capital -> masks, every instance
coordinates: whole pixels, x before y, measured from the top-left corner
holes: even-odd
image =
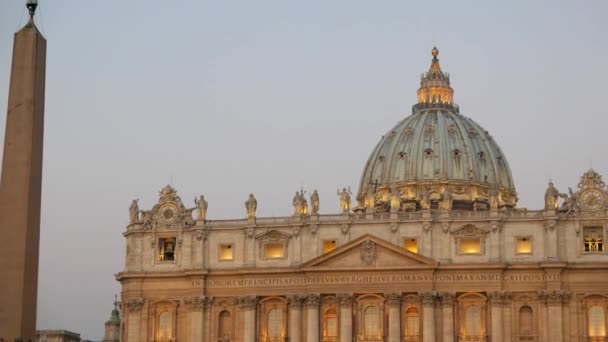
[[[318,295],[309,295],[305,297],[305,302],[307,306],[318,306],[320,302],[320,296]]]
[[[301,295],[291,295],[286,297],[290,308],[294,308],[298,309],[302,307],[303,302],[305,299],[305,297]]]
[[[511,301],[512,297],[511,292],[498,291],[494,291],[496,292],[490,292],[488,295],[493,306],[494,305],[506,305],[511,303]]]
[[[433,291],[429,292],[423,292],[419,294],[420,297],[423,304],[424,305],[434,305],[437,299],[437,293]]]
[[[256,296],[244,296],[238,298],[238,307],[242,309],[248,310],[251,309],[255,309],[255,308],[257,304],[258,300]]]
[[[183,303],[187,306],[190,311],[199,311],[203,310],[204,307],[207,300],[207,298],[203,296],[193,296],[195,297],[191,297],[183,299]]]
[[[455,294],[453,293],[447,292],[443,292],[439,294],[439,297],[442,305],[451,305],[453,304],[455,299]]]
[[[401,304],[402,297],[401,293],[388,293],[390,294],[385,294],[385,298],[388,305],[397,305]]]
[[[343,294],[338,294],[337,297],[340,304],[341,305],[352,305],[354,298],[352,294],[346,293],[341,293]]]
[[[129,312],[135,312],[139,311],[142,307],[144,303],[144,302],[143,298],[134,298],[132,299],[127,299],[125,302],[126,307]]]

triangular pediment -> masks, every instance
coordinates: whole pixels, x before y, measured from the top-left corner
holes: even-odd
[[[305,269],[321,269],[325,268],[330,269],[382,269],[405,268],[431,268],[437,266],[437,261],[426,257],[406,250],[387,241],[370,234],[366,234],[332,251],[310,260],[301,266]]]

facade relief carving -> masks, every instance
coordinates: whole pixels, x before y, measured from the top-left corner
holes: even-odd
[[[376,260],[377,256],[376,243],[370,240],[367,240],[362,243],[361,248],[361,259],[366,265],[370,265],[374,263]]]

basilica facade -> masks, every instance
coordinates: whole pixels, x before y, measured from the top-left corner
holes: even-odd
[[[608,190],[599,173],[589,169],[570,185],[575,189],[563,194],[550,183],[545,194],[545,208],[530,210],[517,208],[517,195],[507,159],[488,131],[461,113],[454,101],[449,77],[440,67],[437,49],[433,49],[430,70],[422,75],[417,103],[410,114],[387,132],[373,150],[363,170],[358,192],[352,196],[347,188],[337,193],[342,212],[331,215],[319,215],[320,199],[315,191],[308,199],[302,191],[293,196],[294,213],[286,217],[256,217],[256,196],[249,195],[242,218],[227,220],[206,220],[207,202],[202,195],[190,209],[171,186],[161,189],[157,205],[142,211],[135,200],[130,207],[130,221],[124,233],[126,244],[126,268],[115,276],[121,284],[121,341],[287,342],[422,341],[426,342],[489,341],[605,341],[608,322],[608,254],[604,245],[608,229]]]

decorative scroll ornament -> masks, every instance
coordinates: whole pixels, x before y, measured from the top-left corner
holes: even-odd
[[[377,255],[376,245],[373,241],[369,240],[367,240],[362,243],[361,258],[364,263],[368,265],[370,265],[376,261]]]
[[[580,180],[578,184],[578,188],[582,190],[587,189],[593,188],[604,189],[606,185],[604,181],[602,180],[602,176],[596,172],[592,169],[590,169],[584,173]]]
[[[159,202],[150,210],[139,210],[135,200],[130,208],[131,219],[133,222],[133,216],[137,215],[137,222],[143,229],[151,229],[160,226],[176,228],[177,227],[190,227],[195,223],[192,217],[192,212],[197,208],[186,208],[181,199],[177,194],[177,191],[167,184],[159,193]]]

